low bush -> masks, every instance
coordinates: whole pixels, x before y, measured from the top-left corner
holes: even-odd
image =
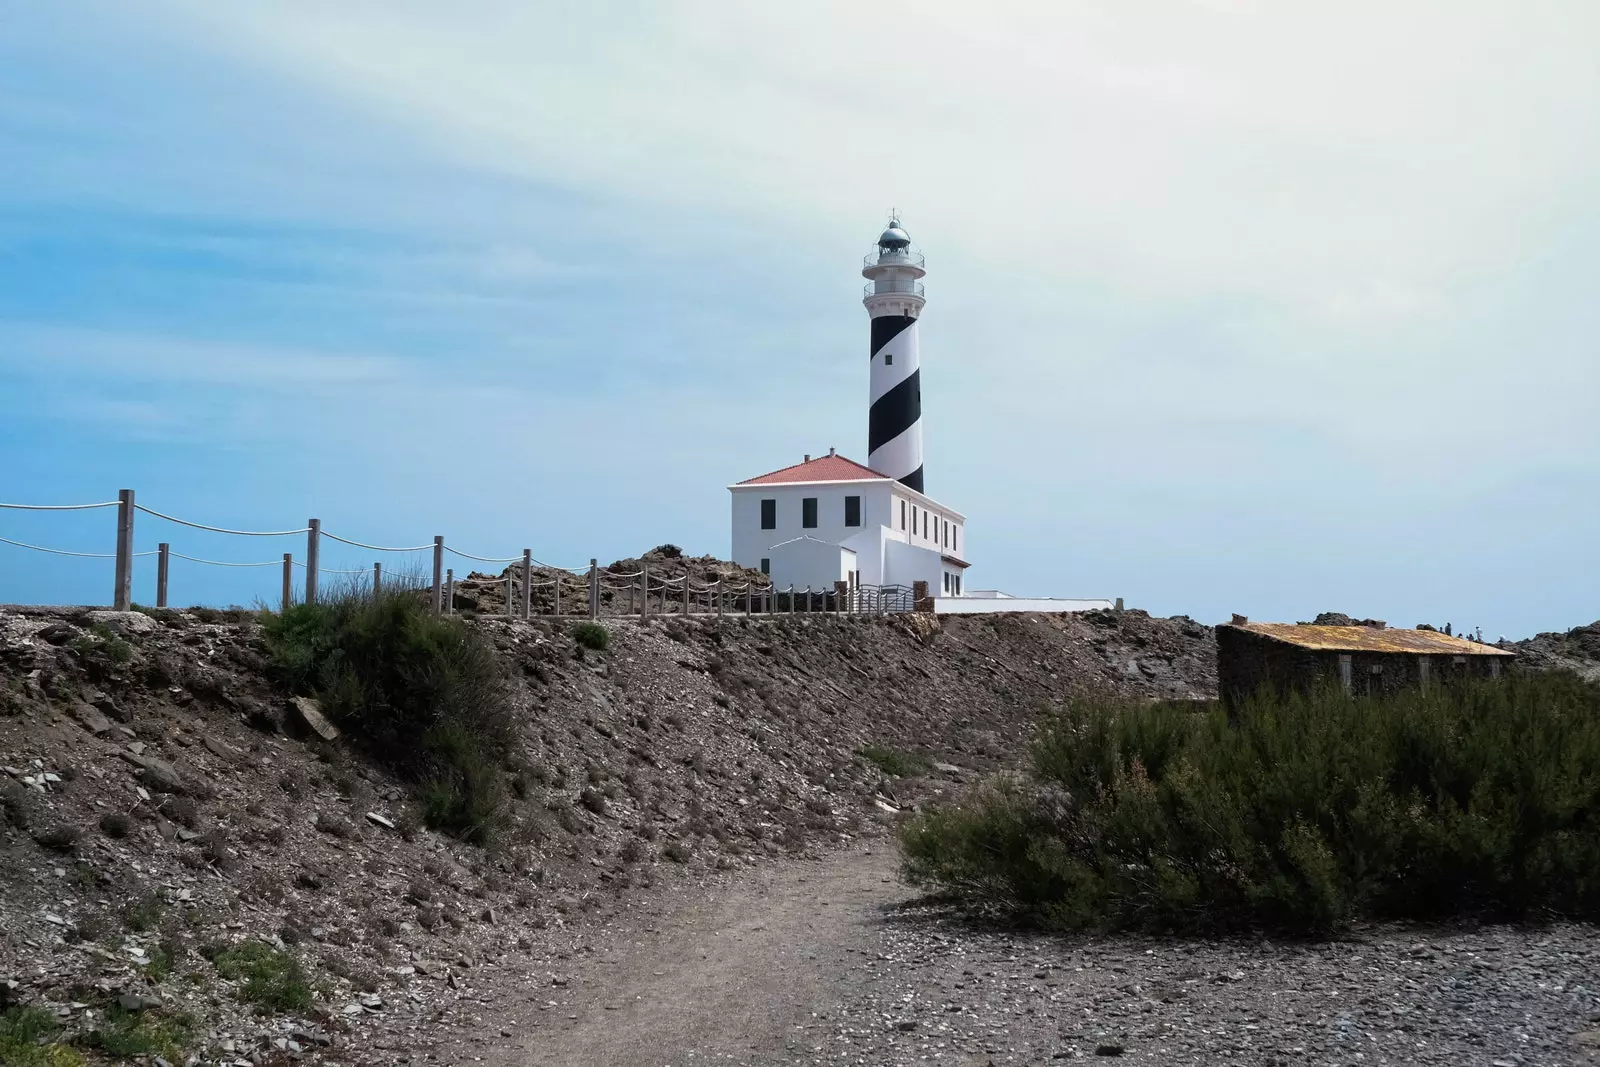
[[[113,666],[121,666],[126,664],[132,659],[132,647],[103,623],[94,623],[89,629],[71,642],[71,648],[81,656],[87,658],[99,658]]]
[[[604,626],[598,623],[590,621],[583,621],[575,624],[572,629],[572,636],[579,646],[596,651],[603,651],[608,647],[610,636],[609,630]]]
[[[1058,928],[1128,928],[1199,931],[1266,927],[1304,934],[1327,934],[1357,918],[1542,917],[1600,918],[1600,689],[1566,674],[1519,674],[1491,682],[1406,692],[1385,698],[1353,698],[1335,689],[1280,699],[1260,694],[1235,715],[1099,701],[1079,701],[1042,723],[1032,748],[1031,775],[990,779],[955,807],[928,811],[902,828],[905,869],[909,879]]]
[[[114,1058],[138,1056],[161,1057],[169,1061],[183,1062],[186,1049],[195,1040],[194,1022],[189,1016],[151,1010],[129,1011],[112,1004],[102,1016],[98,1025],[87,1033],[82,1043]]]
[[[213,955],[213,963],[220,977],[241,983],[238,989],[240,999],[264,1009],[285,1012],[305,1012],[312,1006],[312,989],[300,964],[291,954],[276,950],[261,941],[247,941],[222,950]]]
[[[51,1013],[35,1008],[13,1006],[0,1013],[0,1063],[12,1067],[83,1067],[86,1061],[79,1052],[54,1040],[59,1031],[59,1023]]]
[[[908,777],[926,774],[931,768],[931,762],[924,756],[911,752],[877,744],[869,744],[858,750],[858,754],[867,760],[884,773],[896,777]]]
[[[459,618],[434,616],[418,592],[398,583],[376,595],[350,590],[314,605],[301,604],[264,620],[273,679],[289,691],[314,695],[351,741],[419,786],[425,818],[430,825],[474,843],[487,844],[504,820],[505,792],[501,755],[509,750],[513,725],[500,671],[491,649]]]

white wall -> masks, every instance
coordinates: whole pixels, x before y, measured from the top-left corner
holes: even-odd
[[[1111,609],[1115,606],[1113,601],[1102,599],[1012,598],[934,597],[934,610],[936,614],[967,614],[1013,612],[1042,612],[1053,613]]]
[[[761,558],[772,559],[774,546],[803,536],[853,549],[863,585],[911,584],[913,580],[928,580],[931,594],[942,592],[944,571],[954,569],[938,560],[943,553],[969,561],[963,520],[952,511],[913,498],[897,483],[868,481],[740,487],[732,491],[732,560],[744,566],[759,568]],[[855,527],[844,526],[844,499],[851,494],[862,498],[862,525]],[[811,528],[802,527],[802,500],[809,496],[818,500],[818,526]],[[761,500],[776,500],[776,529],[760,529]],[[923,533],[922,515],[928,515],[927,534]],[[946,523],[950,529],[947,549]]]
[[[831,590],[836,581],[849,579],[856,566],[856,554],[851,550],[829,543],[809,538],[802,538],[768,550],[771,567],[770,576],[776,588],[785,589],[792,585],[800,589]]]
[[[885,584],[911,586],[917,581],[927,581],[930,595],[937,595],[941,588],[942,576],[945,566],[938,551],[928,547],[919,547],[902,542],[891,540],[885,544]]]
[[[736,489],[732,493],[732,560],[744,566],[757,567],[761,558],[770,557],[772,546],[802,536],[837,544],[871,529],[888,523],[890,486],[885,482],[841,483],[760,486]],[[844,526],[844,497],[852,495],[862,497],[862,525],[854,527]],[[777,527],[765,531],[760,524],[760,501],[773,498],[777,503]],[[818,501],[818,525],[814,528],[802,527],[802,499],[814,496]]]
[[[904,494],[897,493],[892,503],[889,526],[910,544],[922,547],[934,548],[967,561],[971,559],[967,549],[964,521],[947,509],[936,506],[929,507],[923,502]],[[923,519],[925,513],[927,517],[925,534]]]

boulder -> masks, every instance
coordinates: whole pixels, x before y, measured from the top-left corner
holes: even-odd
[[[98,736],[112,729],[113,723],[108,717],[92,704],[82,701],[77,701],[70,712],[75,720],[91,733]]]
[[[308,728],[324,740],[331,741],[340,737],[340,730],[323,715],[319,702],[313,698],[300,696],[290,699],[291,706]]]

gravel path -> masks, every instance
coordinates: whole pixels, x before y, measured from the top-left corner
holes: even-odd
[[[618,926],[572,955],[547,981],[506,996],[500,1024],[486,1023],[475,1048],[445,1062],[484,1062],[505,1067],[690,1067],[697,1064],[794,1065],[1035,1065],[1096,1057],[1155,1064],[1346,1064],[1555,1065],[1600,1063],[1600,948],[1590,927],[1444,929],[1375,926],[1334,944],[1063,938],[971,930],[934,910],[906,904],[912,894],[896,880],[893,849],[883,844],[747,875]]]

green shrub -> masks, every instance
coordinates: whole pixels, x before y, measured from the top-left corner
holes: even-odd
[[[869,744],[858,750],[858,754],[880,769],[883,773],[896,777],[907,777],[925,774],[931,769],[931,762],[925,757],[919,754],[876,744]]]
[[[610,638],[609,630],[604,626],[594,621],[583,621],[575,624],[572,629],[572,636],[579,646],[596,651],[604,651],[608,646]]]
[[[160,1056],[170,1061],[183,1062],[186,1048],[194,1041],[194,1022],[188,1016],[151,1010],[127,1011],[116,1004],[106,1010],[99,1025],[87,1033],[83,1043],[112,1057]]]
[[[1492,917],[1600,917],[1600,736],[1600,689],[1563,674],[1519,674],[1492,682],[1405,692],[1386,698],[1352,698],[1335,689],[1280,699],[1260,694],[1235,715],[1101,701],[1075,703],[1042,723],[1033,746],[1031,776],[986,782],[957,807],[927,812],[902,828],[907,877],[1056,927],[1206,930],[1265,927],[1312,934],[1334,931],[1356,918],[1437,918],[1466,913]]]
[[[83,1067],[86,1061],[77,1051],[54,1040],[59,1030],[59,1024],[53,1015],[40,1009],[14,1006],[0,1013],[0,1063],[12,1067]]]
[[[264,1009],[286,1012],[305,1012],[312,1006],[312,989],[299,962],[289,953],[276,950],[261,941],[246,941],[217,953],[212,959],[218,974],[225,979],[242,983],[238,991],[240,999]]]
[[[125,924],[129,930],[136,932],[147,932],[155,929],[159,924],[166,906],[166,902],[157,891],[153,890],[143,896],[124,905],[122,915]]]
[[[97,657],[115,666],[125,665],[132,659],[132,648],[128,643],[113,632],[103,623],[95,623],[85,632],[72,641],[70,647],[83,658]]]
[[[298,605],[263,622],[273,680],[291,692],[314,694],[351,741],[419,786],[428,823],[475,843],[487,843],[503,821],[504,787],[500,754],[509,750],[513,722],[493,651],[459,618],[434,616],[416,590],[397,584],[377,595],[348,591],[324,602]]]

